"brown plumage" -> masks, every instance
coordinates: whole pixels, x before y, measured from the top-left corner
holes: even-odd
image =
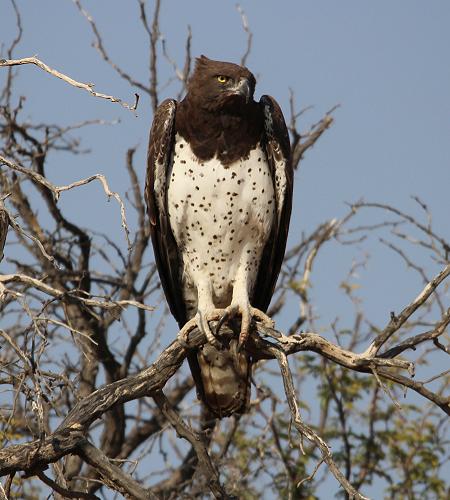
[[[0,198],[0,262],[3,258],[4,254],[3,252],[6,241],[9,225],[9,217],[7,211],[3,207],[3,202]]]
[[[231,63],[213,61],[203,56],[197,59],[195,70],[189,82],[187,96],[179,103],[168,98],[157,109],[151,129],[145,194],[151,223],[151,234],[157,266],[170,309],[185,334],[196,325],[205,332],[209,343],[196,353],[190,353],[189,361],[200,398],[216,416],[221,417],[246,410],[249,401],[251,361],[244,348],[252,320],[271,322],[264,314],[270,302],[283,259],[288,231],[292,199],[292,173],[289,138],[282,112],[274,99],[264,95],[258,103],[254,101],[255,78],[248,69]],[[208,320],[225,318],[226,322],[241,315],[240,339],[217,340],[209,327]]]

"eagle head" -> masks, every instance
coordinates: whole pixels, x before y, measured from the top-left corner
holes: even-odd
[[[242,109],[245,105],[253,102],[253,98],[256,82],[254,75],[245,67],[231,63],[212,60],[203,55],[196,59],[196,63],[194,71],[188,83],[188,92],[189,98],[195,100],[201,107],[210,111],[230,111]]]

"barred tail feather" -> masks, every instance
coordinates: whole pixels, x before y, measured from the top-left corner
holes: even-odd
[[[216,417],[222,418],[235,413],[245,413],[248,409],[250,398],[250,381],[251,363],[245,351],[237,352],[238,343],[236,339],[232,339],[228,347],[219,349],[209,344],[204,345],[197,354],[202,384],[204,403]]]

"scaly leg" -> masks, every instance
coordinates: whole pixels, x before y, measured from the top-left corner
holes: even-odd
[[[227,321],[239,315],[241,316],[241,326],[239,338],[239,349],[244,345],[248,338],[252,319],[262,323],[269,328],[273,328],[274,324],[273,320],[260,310],[251,306],[249,301],[248,292],[249,287],[248,264],[244,258],[237,273],[234,285],[231,304],[224,311],[216,327],[216,332],[218,332],[223,324]]]
[[[196,315],[185,324],[178,334],[178,338],[181,343],[186,346],[188,345],[188,334],[197,327],[206,336],[208,343],[212,344],[215,348],[220,348],[220,344],[209,326],[208,322],[212,320],[220,320],[224,310],[215,308],[212,299],[212,294],[211,285],[208,281],[204,283],[200,283],[197,288],[198,296],[198,305]]]

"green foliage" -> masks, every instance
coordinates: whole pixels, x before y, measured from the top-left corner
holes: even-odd
[[[303,417],[308,424],[315,423],[314,430],[331,445],[334,460],[353,485],[363,493],[372,485],[378,490],[384,488],[384,498],[401,499],[449,499],[449,490],[445,475],[448,423],[439,410],[429,405],[421,407],[400,401],[402,409],[398,409],[398,397],[394,384],[386,383],[382,388],[373,375],[356,373],[309,353],[298,355],[294,376],[298,383],[300,397],[303,392],[301,386],[314,385],[318,401],[299,401]],[[258,417],[247,417],[250,421],[240,423],[232,453],[232,461],[245,477],[254,477],[247,491],[233,490],[241,498],[289,498],[295,500],[311,500],[323,498],[325,488],[329,491],[330,482],[334,481],[326,466],[321,466],[312,479],[301,482],[312,474],[320,459],[320,453],[307,442],[303,443],[305,454],[300,451],[298,435],[290,427],[290,416],[284,402],[265,387],[272,405],[266,409],[261,402],[256,412],[263,418],[258,424]],[[346,498],[345,492],[341,489],[336,497]],[[311,407],[321,409],[318,415],[312,413]],[[260,377],[267,381],[267,373]]]
[[[411,407],[407,410],[409,419],[405,419],[402,415],[394,415],[392,419],[392,430],[387,437],[389,449],[389,463],[401,479],[387,488],[391,498],[448,499],[449,490],[442,476],[441,466],[446,463],[448,451],[448,440],[442,432],[444,425],[441,429],[431,421],[428,414],[416,407]]]

